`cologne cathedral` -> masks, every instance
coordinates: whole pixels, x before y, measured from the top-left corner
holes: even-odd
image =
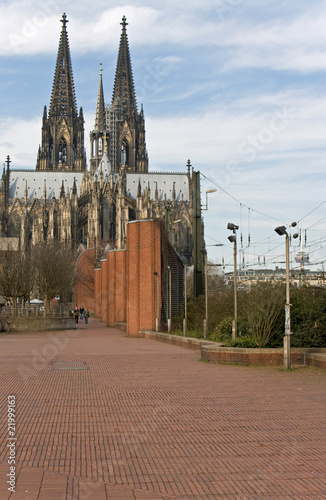
[[[61,20],[62,24],[49,109],[44,106],[41,135],[35,170],[14,170],[8,157],[3,171],[0,194],[1,220],[1,238],[8,238],[23,249],[42,241],[59,240],[76,249],[81,243],[88,248],[98,248],[97,257],[101,257],[100,248],[126,248],[126,225],[131,221],[143,219],[159,219],[164,221],[166,231],[174,249],[190,263],[192,259],[194,236],[200,215],[199,173],[192,170],[189,160],[186,173],[161,173],[149,172],[149,163],[145,140],[145,122],[143,106],[139,112],[137,106],[125,17],[121,21],[122,28],[111,105],[105,102],[101,69],[100,74],[94,128],[90,133],[90,158],[87,166],[84,144],[84,121],[82,108],[77,109],[72,66],[67,29],[68,18],[64,13]]]

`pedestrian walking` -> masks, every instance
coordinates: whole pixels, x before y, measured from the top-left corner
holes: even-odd
[[[76,324],[78,324],[79,312],[78,308],[76,307],[74,312],[75,320]]]
[[[86,309],[84,311],[85,324],[88,324],[89,311]]]
[[[80,319],[83,320],[84,310],[83,306],[81,306],[79,311],[80,313]]]

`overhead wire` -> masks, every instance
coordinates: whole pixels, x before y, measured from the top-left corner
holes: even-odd
[[[212,179],[200,172],[201,175],[229,197],[239,204],[240,210],[240,219],[242,223],[242,208],[244,207],[248,209],[248,244],[246,248],[253,246],[255,247],[258,243],[263,244],[266,239],[270,249],[258,257],[264,257],[264,264],[266,264],[279,256],[272,256],[266,259],[267,255],[283,244],[282,243],[271,249],[270,246],[270,237],[263,239],[256,243],[257,242],[251,243],[250,224],[250,213],[253,212],[275,221],[280,222],[285,225],[287,224],[272,216],[261,211],[255,209],[243,203],[223,188]],[[322,237],[312,241],[310,245],[305,244],[305,247],[312,249],[316,245],[326,242],[326,238]],[[300,219],[297,223],[298,224],[303,220],[313,213],[326,203],[326,199],[312,210]],[[243,267],[254,266],[260,265],[260,259],[258,259],[258,264],[255,263],[256,255],[253,260],[248,260],[249,256],[248,255],[246,264],[242,263]],[[307,227],[305,231],[309,230],[319,224],[326,219],[324,216],[323,218]],[[243,254],[243,235],[241,230],[241,245],[238,251],[239,255]],[[207,237],[221,245],[221,243],[208,236]],[[310,253],[314,253],[315,250],[310,250]],[[222,246],[228,246],[227,244]]]
[[[214,181],[206,176],[201,172],[200,173],[201,175],[210,182],[223,192],[228,196],[238,203],[252,211],[257,213],[263,216],[276,221],[278,222],[285,223],[272,216],[258,210],[252,208],[245,204],[241,202],[235,197],[228,192]]]
[[[324,201],[320,204],[307,214],[298,221],[298,224],[304,219],[310,215],[323,205],[326,203],[326,200]]]

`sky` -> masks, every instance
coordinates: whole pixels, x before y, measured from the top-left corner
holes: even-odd
[[[206,208],[206,190],[217,190],[207,194],[208,209],[203,211],[208,259],[228,271],[233,270],[233,246],[228,240],[227,223],[231,222],[239,226],[237,233],[239,267],[245,269],[285,267],[285,238],[276,235],[275,227],[285,224],[290,235],[301,232],[303,251],[309,253],[311,270],[323,269],[326,264],[326,91],[325,87],[326,53],[326,0],[287,2],[276,0],[178,0],[113,2],[49,0],[42,1],[0,0],[0,157],[2,164],[10,154],[13,169],[35,168],[38,146],[41,140],[41,122],[44,105],[49,107],[63,11],[67,13],[67,24],[78,109],[82,105],[85,119],[85,143],[89,160],[89,133],[94,126],[100,63],[102,63],[105,100],[111,102],[115,70],[123,15],[127,16],[127,28],[138,106],[144,105],[149,171],[185,172],[188,158],[194,169],[201,172],[202,205]],[[299,268],[293,257],[301,250],[300,239],[291,238],[291,269]],[[291,222],[298,222],[295,228],[290,228]]]

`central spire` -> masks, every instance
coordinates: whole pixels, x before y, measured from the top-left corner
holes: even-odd
[[[103,70],[102,67],[102,63],[100,63],[100,71],[99,84],[98,93],[97,104],[95,122],[95,130],[99,131],[103,131],[106,130],[106,116],[105,109],[104,94],[103,89],[102,74]]]

